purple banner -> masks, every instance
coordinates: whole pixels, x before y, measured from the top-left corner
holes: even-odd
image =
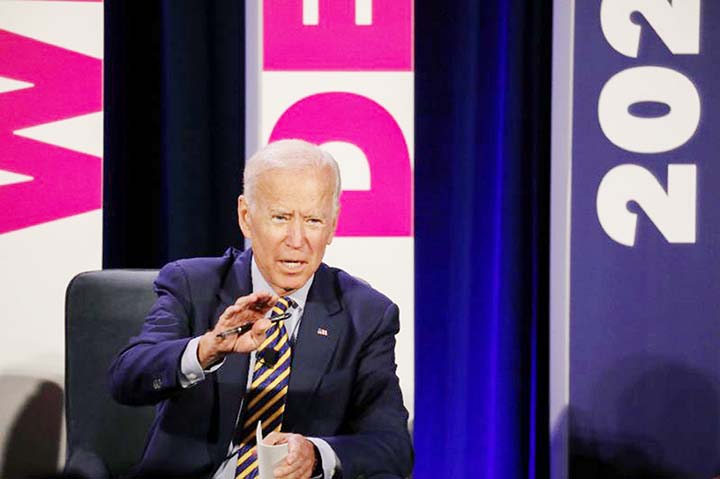
[[[553,383],[556,405],[566,397],[552,430],[555,449],[559,434],[564,434],[566,470],[553,476],[578,478],[647,477],[710,478],[720,473],[720,217],[720,59],[720,2],[691,0],[605,0],[555,3],[570,12],[569,67],[568,119],[567,158],[562,158],[555,144],[553,168],[566,168],[567,183],[552,187],[563,189],[569,203],[564,210],[554,198],[553,214],[566,214],[568,237],[562,251],[553,249],[554,271],[566,271],[565,283],[553,284],[556,306],[553,310],[553,356],[566,359],[554,362]],[[564,318],[557,297],[566,302]],[[556,123],[554,141],[559,139]]]

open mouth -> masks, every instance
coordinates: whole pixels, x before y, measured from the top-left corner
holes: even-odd
[[[292,271],[293,270],[298,270],[302,268],[305,264],[305,262],[303,261],[287,260],[280,260],[280,263],[287,269]]]

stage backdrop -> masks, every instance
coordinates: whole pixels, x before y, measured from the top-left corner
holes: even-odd
[[[64,370],[64,293],[69,280],[78,272],[101,268],[101,182],[103,118],[101,97],[103,45],[103,4],[99,1],[74,2],[56,1],[0,1],[0,326],[2,330],[2,346],[0,350],[0,444],[4,445],[0,477],[8,477],[53,471],[61,457],[62,389]]]
[[[573,2],[556,0],[553,141],[552,348],[552,425],[554,478],[670,477],[708,478],[720,473],[720,206],[717,193],[720,186],[720,85],[720,27],[720,3],[707,0],[615,0]]]
[[[266,0],[262,2],[247,2],[246,99],[246,150],[249,154],[270,141],[286,138],[300,138],[321,145],[334,155],[340,166],[343,184],[340,219],[335,239],[327,251],[325,261],[365,280],[396,302],[401,309],[401,328],[396,349],[399,375],[406,405],[413,416],[414,255],[412,194],[414,97],[413,52],[413,0],[374,1],[370,0]]]

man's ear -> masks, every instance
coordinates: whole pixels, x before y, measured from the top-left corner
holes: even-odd
[[[237,215],[238,213],[238,223],[241,230],[243,234],[246,239],[252,239],[250,224],[250,220],[249,215],[250,215],[249,206],[247,201],[243,194],[238,197]]]

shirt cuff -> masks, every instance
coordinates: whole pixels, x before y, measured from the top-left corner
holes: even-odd
[[[200,364],[197,355],[198,348],[201,337],[195,337],[189,341],[181,357],[180,371],[178,377],[181,387],[186,388],[192,386],[205,379],[205,374],[213,372],[220,368],[224,362],[224,360],[214,365],[205,371]]]
[[[339,465],[339,459],[330,445],[323,439],[308,437],[307,439],[317,447],[321,457],[323,472],[322,479],[331,479],[336,469]]]

